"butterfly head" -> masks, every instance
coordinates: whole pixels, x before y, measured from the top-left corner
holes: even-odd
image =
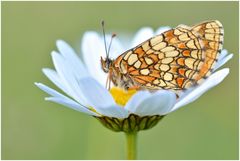
[[[105,58],[101,57],[101,64],[102,70],[106,73],[108,73],[110,71],[113,64],[113,60],[109,59],[108,57],[104,59]]]

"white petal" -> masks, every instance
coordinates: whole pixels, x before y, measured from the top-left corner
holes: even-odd
[[[62,40],[58,40],[56,43],[57,46],[60,52],[64,58],[64,60],[68,65],[68,66],[73,72],[77,78],[81,78],[84,77],[89,76],[88,72],[85,67],[83,63],[76,53],[74,51],[67,43]]]
[[[136,110],[139,105],[143,100],[149,97],[151,97],[151,96],[150,92],[146,91],[140,91],[138,92],[132,96],[125,106],[124,108],[129,111],[131,112],[129,113],[135,113]]]
[[[99,113],[100,113],[105,116],[117,118],[127,118],[129,114],[126,109],[117,105],[113,105],[104,107],[99,107],[95,110]]]
[[[231,59],[232,59],[233,55],[234,54],[229,54],[229,55],[225,57],[220,60],[219,59],[217,63],[214,67],[214,71],[220,68],[221,67]]]
[[[77,101],[82,104],[88,105],[88,103],[84,98],[84,97],[83,93],[79,92],[80,90],[78,85],[78,81],[71,68],[69,68],[69,64],[66,64],[66,61],[63,60],[65,60],[64,57],[56,52],[52,52],[52,57],[54,65],[58,74],[60,78],[64,84],[66,88],[68,95],[72,97]]]
[[[49,97],[45,99],[51,101],[52,101],[66,106],[73,109],[90,115],[94,115],[97,116],[97,114],[91,111],[82,105],[69,98],[65,96],[53,89],[41,83],[35,83],[36,86],[50,95],[54,97]]]
[[[107,89],[106,89],[94,79],[90,77],[86,77],[79,80],[79,86],[82,93],[83,91],[84,95],[84,96],[88,101],[92,107],[97,109],[98,107],[102,107],[102,108],[114,105],[116,104],[113,98],[110,93],[109,93]]]
[[[154,33],[152,29],[153,28],[147,27],[140,29],[136,34],[136,35],[133,40],[132,43],[131,48],[135,47],[136,46],[150,38],[153,37]]]
[[[48,68],[43,68],[42,70],[45,75],[58,87],[63,91],[67,93],[68,93],[68,92],[64,84],[61,80],[56,71]]]
[[[141,102],[142,103],[137,106],[135,113],[136,114],[140,116],[144,116],[159,115],[163,115],[167,114],[171,110],[174,105],[176,101],[176,96],[174,92],[164,90],[160,90],[150,95],[152,96],[148,97]]]
[[[162,33],[171,29],[171,27],[167,26],[162,26],[164,27],[159,27],[155,33],[155,35],[158,35]]]
[[[90,78],[84,78],[80,80],[79,81],[79,85],[81,89],[82,92],[84,92],[85,98],[89,101],[87,102],[91,102],[90,105],[99,113],[105,116],[120,118],[124,118],[128,116],[128,114],[127,110],[117,105],[116,104],[113,98],[109,92],[107,92],[109,91],[100,85],[97,81],[92,78],[88,77]]]
[[[100,59],[101,55],[104,59],[106,56],[104,45],[103,43],[104,43],[96,32],[86,32],[83,37],[82,42],[82,48],[83,58],[88,70],[92,76],[104,86],[106,82],[107,76],[107,74],[103,72],[102,68],[101,67]]]
[[[34,84],[42,90],[52,96],[57,97],[64,98],[67,96],[64,96],[64,95],[49,87],[41,83],[39,83],[35,82]]]
[[[188,90],[181,96],[175,105],[172,110],[173,111],[181,107],[194,101],[200,97],[203,94],[210,89],[217,85],[224,80],[224,78],[229,74],[229,70],[230,69],[226,68],[224,69],[223,69],[214,73],[201,84],[198,86]]]
[[[77,103],[72,101],[73,100],[66,100],[56,97],[47,97],[45,100],[54,102],[65,106],[77,111],[88,114],[89,115],[96,116],[100,116],[100,115],[90,110],[86,109],[87,108]]]

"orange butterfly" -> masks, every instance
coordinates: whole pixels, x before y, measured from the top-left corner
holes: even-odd
[[[201,82],[204,79],[211,74],[214,65],[222,49],[224,32],[222,24],[219,21],[216,20],[212,21],[206,21],[191,27],[184,25],[180,25],[175,28],[153,37],[143,42],[137,46],[123,53],[115,60],[110,60],[107,53],[106,59],[101,58],[101,63],[103,71],[109,74],[109,80],[113,82],[114,85],[124,89],[148,89],[152,90],[165,89],[169,89],[174,91],[183,90]]]

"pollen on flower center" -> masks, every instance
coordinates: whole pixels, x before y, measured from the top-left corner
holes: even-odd
[[[125,105],[127,102],[132,96],[134,94],[138,91],[133,89],[126,91],[120,88],[114,87],[110,89],[110,92],[113,97],[115,101],[118,105],[125,106]]]

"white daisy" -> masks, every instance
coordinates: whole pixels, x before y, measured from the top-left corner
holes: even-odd
[[[214,73],[209,76],[204,82],[181,93],[177,99],[175,93],[167,90],[162,90],[152,93],[145,91],[130,91],[126,92],[114,87],[109,91],[105,88],[106,78],[107,78],[106,74],[102,71],[100,63],[100,56],[105,57],[105,53],[103,41],[103,37],[99,34],[95,32],[86,32],[83,37],[82,42],[82,60],[67,43],[61,40],[57,41],[58,52],[54,51],[51,53],[55,69],[55,70],[44,68],[43,72],[61,91],[61,93],[41,83],[35,83],[38,87],[50,95],[50,97],[45,97],[46,100],[58,103],[73,109],[95,117],[101,121],[105,126],[115,131],[123,131],[127,132],[143,130],[153,127],[162,117],[194,101],[207,91],[221,82],[229,74],[229,69],[227,68],[216,71],[228,61],[232,58],[233,54],[228,54],[227,50],[223,50],[214,69]],[[143,28],[137,32],[137,33],[131,44],[127,48],[123,48],[118,38],[114,39],[111,50],[110,57],[115,58],[128,49],[153,36],[169,29],[169,27],[160,27],[155,34],[151,28]],[[109,40],[109,34],[106,39]]]

